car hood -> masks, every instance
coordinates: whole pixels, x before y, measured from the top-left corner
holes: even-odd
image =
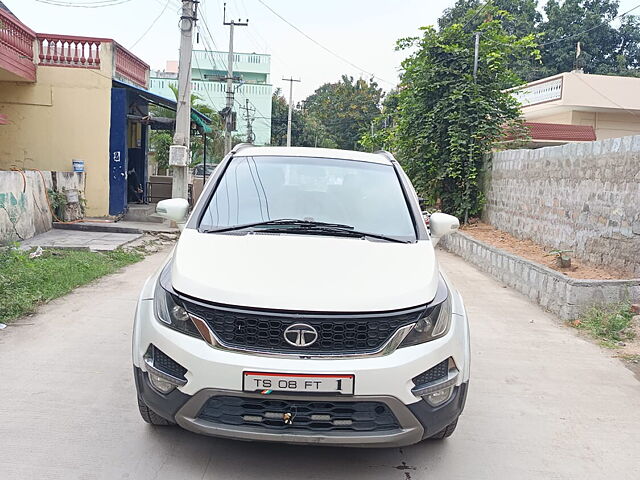
[[[172,268],[172,285],[176,291],[195,298],[222,304],[269,309],[332,312],[369,312],[399,309],[425,304],[434,298],[438,283],[438,266],[430,240],[406,244],[352,238],[293,234],[214,234],[200,233],[194,229],[184,229],[175,251]]]

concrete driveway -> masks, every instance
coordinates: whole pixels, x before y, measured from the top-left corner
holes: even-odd
[[[467,407],[455,434],[450,439],[399,449],[369,450],[304,447],[236,442],[198,436],[177,428],[153,428],[143,423],[137,412],[130,360],[130,333],[136,295],[145,277],[163,261],[161,253],[45,306],[38,314],[0,332],[0,479],[305,479],[570,479],[640,479],[640,382],[611,354],[580,338],[523,298],[448,253],[438,252],[442,264],[464,296],[472,323],[472,375]]]

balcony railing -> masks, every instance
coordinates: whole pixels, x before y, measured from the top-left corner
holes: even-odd
[[[562,77],[558,78],[534,83],[528,86],[513,90],[512,94],[524,107],[552,101],[562,99],[563,80]]]
[[[37,34],[24,25],[17,18],[0,8],[0,69],[9,72],[17,80],[36,81],[36,63],[41,66],[72,67],[90,69],[100,69],[104,60],[111,63],[112,77],[148,89],[150,67],[144,62],[113,40],[106,38],[85,37],[53,34]],[[111,44],[111,58],[101,58],[101,54],[108,55],[108,51],[101,47]]]
[[[38,34],[37,37],[39,49],[39,64],[41,65],[88,68],[99,69],[101,64],[100,53],[100,47],[102,43],[109,42],[112,40],[97,38],[57,35],[53,34]]]
[[[34,82],[36,78],[36,68],[33,62],[35,33],[10,14],[4,10],[0,8],[0,67],[25,80]]]
[[[117,43],[113,42],[114,47],[115,65],[115,69],[114,76],[119,76],[134,83],[146,89],[148,86],[150,66],[144,62],[123,47]]]
[[[48,34],[37,34],[37,42],[39,49],[39,64],[46,66],[75,67],[93,69],[99,69],[103,60],[101,56],[101,45],[112,44],[113,66],[113,77],[146,88],[148,88],[149,66],[112,39],[104,38],[83,37]]]

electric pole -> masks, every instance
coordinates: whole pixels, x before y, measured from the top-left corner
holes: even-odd
[[[293,82],[300,82],[300,79],[286,78],[281,79],[290,83],[289,94],[289,106],[288,113],[287,136],[287,147],[291,147],[291,138],[292,116],[292,111],[293,107],[292,100]]]
[[[479,45],[481,32],[475,32],[474,60],[473,75],[474,81],[477,81],[478,62],[479,58]]]
[[[249,106],[249,101],[248,97],[245,101],[245,107],[241,107],[245,112],[245,117],[247,124],[247,142],[253,144],[255,140],[255,136],[252,130],[252,125],[254,118],[253,119],[252,114],[256,109]]]
[[[223,18],[223,25],[227,25],[230,26],[230,33],[227,72],[226,84],[227,82],[225,117],[225,154],[231,151],[232,147],[233,113],[234,96],[233,83],[233,60],[234,54],[233,49],[234,27],[237,26],[248,26],[248,19],[244,22],[231,20],[227,23],[226,18],[226,3],[224,3]]]
[[[197,8],[198,0],[182,0],[182,5],[180,25],[181,36],[178,75],[178,96],[177,101],[175,131],[173,139],[173,144],[170,148],[169,163],[172,168],[173,179],[172,184],[172,197],[188,199],[188,172],[191,120],[191,64],[193,41],[193,32],[197,18]]]

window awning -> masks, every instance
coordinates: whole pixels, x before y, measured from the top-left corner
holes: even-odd
[[[128,84],[114,79],[113,82],[114,87],[127,89],[135,93],[149,103],[163,107],[176,112],[177,106],[177,102],[139,87]],[[191,107],[191,120],[197,124],[206,133],[211,133],[211,128],[209,125],[213,122],[210,118]]]

